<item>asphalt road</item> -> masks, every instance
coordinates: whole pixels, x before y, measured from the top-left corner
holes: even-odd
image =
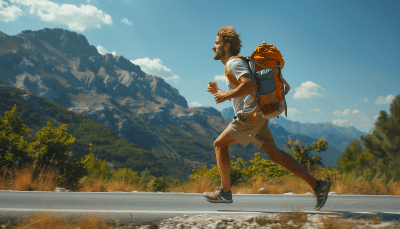
[[[263,194],[257,195],[233,194],[233,204],[215,204],[205,201],[200,194],[168,193],[148,193],[142,192],[136,193],[114,192],[99,193],[93,192],[44,192],[0,191],[0,222],[11,220],[39,211],[51,212],[55,214],[62,213],[72,217],[87,214],[95,214],[100,217],[115,221],[118,220],[122,223],[129,223],[142,224],[148,222],[157,223],[163,219],[182,215],[219,214],[230,214],[233,218],[235,214],[248,214],[271,213],[290,212],[297,210],[313,214],[344,214],[349,217],[376,213],[383,218],[400,220],[400,196],[364,195],[330,195],[324,207],[318,211],[314,211],[315,199],[312,195],[275,195]]]

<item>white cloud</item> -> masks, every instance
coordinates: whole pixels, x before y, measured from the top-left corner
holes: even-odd
[[[203,104],[196,102],[192,102],[191,105],[193,107],[198,107],[203,106]]]
[[[374,102],[379,105],[384,104],[388,104],[392,103],[395,98],[396,97],[392,95],[388,95],[386,98],[382,97],[378,97],[376,101]]]
[[[365,99],[360,99],[361,101],[368,102],[370,100],[367,98],[363,98]]]
[[[103,55],[110,53],[110,51],[109,53],[105,48],[100,45],[98,45],[97,48],[98,52]],[[112,56],[113,55],[116,56],[116,51],[115,51],[111,52]]]
[[[131,62],[137,65],[139,65],[142,70],[143,71],[147,74],[164,78],[166,80],[175,80],[175,83],[179,78],[179,76],[175,75],[168,67],[164,66],[161,60],[157,58],[156,58],[152,60],[146,57],[146,58],[137,59],[135,60],[131,60]]]
[[[10,2],[16,5],[20,6],[24,6],[29,8],[29,13],[35,15],[39,16],[42,21],[58,24],[63,24],[68,25],[69,29],[81,32],[85,31],[88,28],[101,28],[101,24],[107,24],[111,25],[112,21],[111,16],[98,9],[92,5],[85,5],[81,4],[79,7],[75,5],[71,4],[64,4],[60,5],[56,3],[52,2],[48,0],[10,0]]]
[[[302,112],[294,108],[288,108],[287,113],[288,116],[292,116],[300,114],[302,114]]]
[[[380,116],[381,115],[376,115],[375,117],[374,115],[374,120],[377,121],[377,120]]]
[[[317,108],[310,111],[318,112],[321,110]]]
[[[363,123],[369,123],[372,121],[367,117],[363,117],[360,121]]]
[[[336,116],[348,116],[353,115],[360,114],[357,116],[361,117],[360,116],[362,112],[360,110],[356,109],[352,110],[347,108],[342,112],[338,110],[334,111],[333,115],[334,114]]]
[[[348,119],[336,119],[331,122],[335,125],[339,125],[340,126],[348,122]]]
[[[325,89],[318,85],[310,81],[308,81],[303,83],[302,83],[300,87],[295,88],[295,93],[293,97],[295,99],[310,98],[321,97],[325,97]]]
[[[18,7],[14,5],[9,5],[9,3],[5,2],[0,0],[0,21],[8,22],[13,21],[15,21],[19,16],[23,15],[23,11]]]
[[[213,78],[217,81],[226,81],[226,79],[225,75],[217,75]]]
[[[127,25],[132,25],[133,23],[126,18],[122,19],[121,21]]]

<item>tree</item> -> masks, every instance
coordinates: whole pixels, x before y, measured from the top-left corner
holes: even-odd
[[[353,140],[345,150],[344,153],[339,156],[337,160],[338,170],[342,173],[349,173],[353,171],[359,173],[369,166],[369,162],[374,158],[376,158],[372,154],[362,150],[361,145],[360,146],[361,141],[359,140]]]
[[[70,148],[76,139],[66,132],[66,124],[54,128],[51,122],[47,122],[47,126],[42,128],[37,134],[36,140],[30,144],[30,150],[29,154],[36,164],[47,165],[51,165],[58,168],[62,171],[64,170],[64,167],[69,157]]]
[[[6,111],[3,118],[0,114],[0,167],[6,166],[11,167],[16,164],[24,162],[30,162],[31,160],[28,154],[28,142],[24,140],[24,137],[27,137],[31,130],[25,127],[25,126],[19,116],[15,116],[16,106],[16,103],[10,111]]]
[[[360,136],[363,141],[366,151],[370,153],[376,157],[374,163],[379,174],[385,174],[387,182],[389,179],[400,180],[400,94],[393,100],[390,110],[391,115],[389,117],[386,112],[382,110],[375,124],[375,127],[372,133],[366,136]],[[384,165],[379,167],[378,164]]]

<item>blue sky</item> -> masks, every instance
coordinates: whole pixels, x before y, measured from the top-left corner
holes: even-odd
[[[214,61],[212,48],[219,28],[225,25],[234,27],[241,36],[243,46],[240,55],[248,56],[264,41],[277,47],[281,52],[285,61],[283,76],[292,88],[287,96],[288,110],[288,120],[315,123],[328,122],[345,127],[351,125],[362,131],[367,132],[372,128],[380,111],[384,110],[389,113],[390,104],[400,92],[400,59],[399,55],[400,27],[400,1],[396,0],[373,1],[369,0],[334,1],[330,0],[301,1],[277,0],[251,1],[236,0],[224,1],[205,0],[201,1],[149,0],[0,0],[0,31],[10,35],[15,35],[25,30],[40,30],[46,28],[62,28],[82,34],[103,54],[107,52],[124,57],[141,66],[142,70],[149,74],[162,77],[180,92],[188,101],[189,106],[212,106],[219,110],[232,106],[230,101],[217,105],[206,89],[208,81],[217,81],[222,90],[227,90],[223,79],[224,67],[220,61]]]

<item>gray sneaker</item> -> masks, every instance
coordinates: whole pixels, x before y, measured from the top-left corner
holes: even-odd
[[[217,187],[215,192],[204,192],[203,195],[204,199],[210,202],[215,203],[231,203],[233,202],[232,197],[232,191],[226,192],[220,187]]]
[[[329,180],[325,181],[319,180],[319,184],[320,184],[318,188],[314,190],[316,198],[316,203],[315,210],[318,210],[323,207],[328,197],[329,190],[331,185],[331,183]]]

